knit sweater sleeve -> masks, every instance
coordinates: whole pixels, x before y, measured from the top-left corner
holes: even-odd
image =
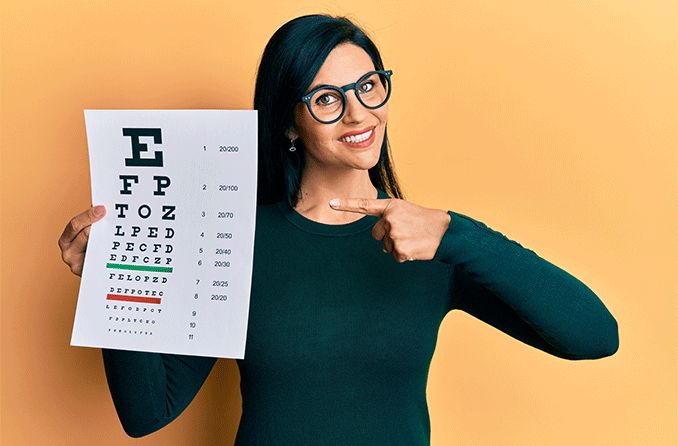
[[[577,278],[501,233],[492,229],[482,222],[460,213],[449,210],[450,222],[433,259],[449,264],[452,277],[448,310],[459,309],[493,326],[520,341],[558,357],[571,360],[596,359],[612,355],[617,351],[619,343],[617,321],[594,292]]]
[[[163,427],[180,415],[193,399],[209,374],[217,358],[108,349],[102,349],[104,368],[110,392],[122,427],[129,436],[137,438],[151,433]]]

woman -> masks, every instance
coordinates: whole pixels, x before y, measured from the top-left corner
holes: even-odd
[[[242,416],[236,439],[237,445],[429,445],[430,427],[426,398],[426,382],[440,324],[447,312],[459,308],[525,343],[553,355],[571,360],[594,359],[612,355],[618,348],[617,322],[597,296],[582,282],[501,233],[464,214],[419,206],[402,198],[389,155],[386,128],[392,71],[384,68],[378,50],[366,34],[346,18],[313,15],[296,18],[280,28],[267,43],[258,71],[254,106],[259,112],[259,176],[253,277],[245,358],[237,361],[241,376]],[[217,358],[102,349],[107,381],[124,430],[137,438],[161,428],[178,416],[196,395]],[[101,219],[89,210],[75,217],[60,239],[64,259],[75,273],[80,275],[90,224]],[[327,204],[333,197],[340,200],[334,208]]]

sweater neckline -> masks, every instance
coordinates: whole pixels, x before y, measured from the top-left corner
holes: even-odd
[[[352,222],[341,224],[327,224],[312,220],[302,215],[292,207],[286,198],[285,198],[276,203],[278,207],[286,218],[288,220],[303,231],[315,234],[333,236],[347,235],[362,231],[374,225],[378,219],[378,216],[368,215],[364,215],[358,219]],[[377,199],[381,199],[390,198],[390,196],[377,187]]]

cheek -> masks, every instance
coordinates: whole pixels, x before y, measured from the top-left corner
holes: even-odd
[[[330,125],[324,125],[317,123],[306,122],[303,131],[304,141],[307,147],[311,149],[317,147],[322,148],[332,144],[335,137],[336,130]]]
[[[334,138],[335,133],[332,125],[326,125],[318,124],[310,127],[310,135],[309,135],[314,142],[319,145],[324,145],[332,142]]]
[[[382,138],[386,127],[388,115],[387,109],[383,108],[385,109],[379,109],[379,111],[376,115],[379,121],[379,125],[378,126],[380,129],[379,137]]]
[[[382,125],[385,125],[387,121],[388,115],[388,106],[386,105],[378,109],[378,115],[380,122],[381,120]]]

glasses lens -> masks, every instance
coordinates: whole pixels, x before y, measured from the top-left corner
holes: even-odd
[[[339,91],[332,89],[321,89],[313,94],[310,101],[311,109],[312,113],[319,121],[326,122],[332,121],[340,116],[344,105],[343,102],[343,97]]]
[[[361,79],[358,85],[359,99],[366,107],[376,108],[384,104],[387,100],[389,96],[390,82],[386,75],[379,73],[370,73]]]

